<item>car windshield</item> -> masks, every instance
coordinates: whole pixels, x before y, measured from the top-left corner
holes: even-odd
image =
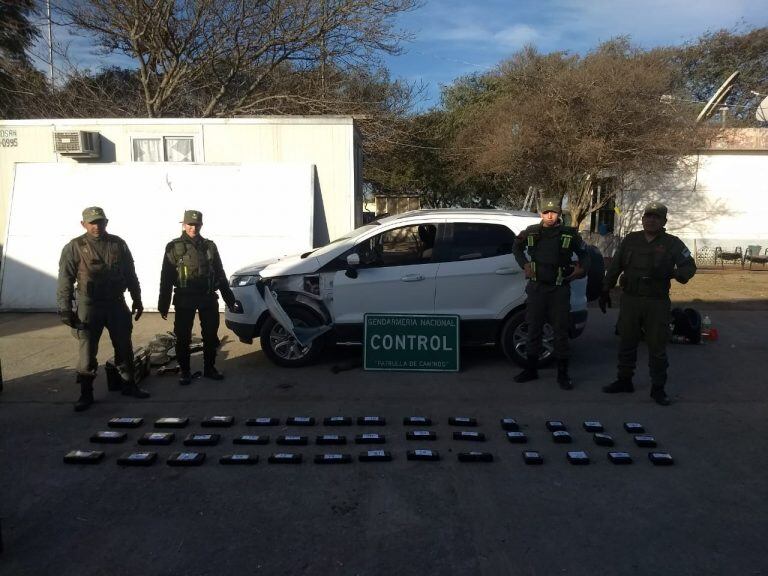
[[[312,255],[316,257],[321,256],[336,248],[340,244],[354,239],[379,226],[379,221],[375,221],[355,229],[343,236],[332,241],[328,244],[315,250],[302,254],[301,257],[305,258],[310,255]]]

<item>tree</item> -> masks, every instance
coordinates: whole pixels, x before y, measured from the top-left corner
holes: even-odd
[[[187,109],[186,115],[204,117],[261,114],[271,111],[282,102],[307,99],[290,81],[291,74],[308,70],[317,71],[321,94],[330,93],[328,69],[350,70],[356,67],[371,68],[381,53],[397,54],[402,36],[393,27],[393,16],[415,7],[417,0],[261,0],[257,2],[233,0],[70,0],[59,4],[58,10],[77,31],[93,37],[105,53],[128,56],[136,62],[140,88],[139,94],[149,117],[176,115],[179,109]]]
[[[696,128],[692,120],[695,110],[674,100],[663,102],[661,97],[673,90],[675,77],[666,55],[659,51],[645,52],[632,47],[626,39],[619,38],[602,44],[583,57],[560,52],[543,55],[531,47],[523,49],[473,86],[478,87],[470,97],[462,95],[458,102],[470,102],[462,106],[461,125],[453,146],[466,150],[471,173],[504,175],[515,183],[511,188],[520,192],[530,186],[561,198],[567,196],[572,221],[578,225],[590,213],[608,202],[619,187],[595,201],[592,189],[599,180],[609,177],[621,185],[634,175],[658,173],[673,169],[684,154],[702,145],[707,132]],[[458,86],[466,91],[467,82]]]
[[[35,11],[34,0],[0,0],[0,117],[12,117],[17,115],[15,108],[18,102],[20,90],[15,78],[22,74],[28,74],[32,71],[27,53],[39,33],[30,20]]]

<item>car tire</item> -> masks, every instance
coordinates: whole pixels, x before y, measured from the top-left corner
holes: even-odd
[[[499,344],[507,358],[525,368],[527,361],[525,341],[527,333],[527,324],[525,320],[525,308],[509,316],[505,322],[500,333]],[[554,359],[553,349],[554,339],[554,333],[550,323],[544,323],[543,349],[539,359],[539,367],[544,367],[553,363]]]
[[[306,347],[302,346],[270,315],[261,326],[260,334],[261,348],[270,360],[276,365],[284,367],[300,367],[314,363],[319,357],[326,345],[327,339],[324,335],[315,339]],[[294,324],[301,327],[314,327],[323,325],[322,319],[314,312],[308,308],[301,306],[286,306],[284,309]]]

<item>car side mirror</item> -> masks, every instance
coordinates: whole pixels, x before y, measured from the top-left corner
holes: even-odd
[[[358,275],[357,268],[360,264],[360,256],[356,253],[352,253],[347,256],[346,260],[347,264],[347,269],[345,273],[347,277],[352,278],[357,278]]]

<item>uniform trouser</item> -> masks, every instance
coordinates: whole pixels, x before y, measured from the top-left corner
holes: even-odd
[[[526,346],[526,355],[531,356],[539,356],[542,350],[543,327],[547,319],[554,330],[554,357],[563,360],[568,358],[568,338],[570,315],[570,286],[566,284],[558,286],[529,281],[526,288],[527,297],[526,314],[526,320],[528,327]]]
[[[668,362],[666,351],[666,346],[669,339],[670,301],[668,296],[658,297],[640,296],[623,293],[621,299],[618,324],[620,339],[618,358],[618,379],[631,380],[635,371],[639,341],[644,333],[649,355],[649,367],[652,389],[663,389],[666,383]]]
[[[95,377],[98,365],[97,358],[99,342],[104,329],[108,331],[115,353],[115,365],[123,380],[129,383],[134,382],[134,360],[131,336],[132,332],[132,315],[123,299],[117,302],[106,304],[81,304],[78,308],[78,317],[85,325],[85,329],[79,330],[73,329],[72,333],[79,342],[79,357],[77,367],[77,374],[91,381]]]
[[[203,343],[204,361],[206,367],[213,366],[219,342],[217,334],[220,321],[218,304],[212,306],[196,307],[175,307],[174,332],[176,336],[176,346],[177,360],[181,370],[185,372],[190,372],[190,345],[192,329],[196,311],[200,321]]]

